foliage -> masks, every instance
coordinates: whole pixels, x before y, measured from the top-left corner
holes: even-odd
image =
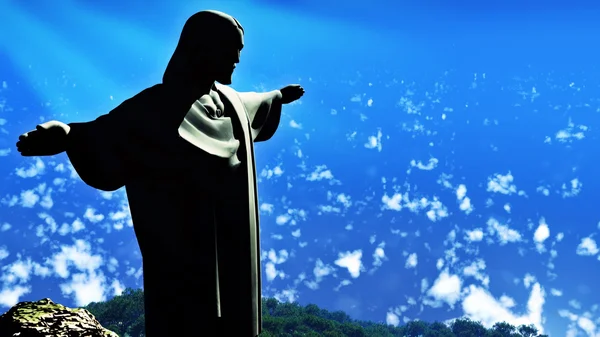
[[[492,328],[486,329],[481,323],[467,319],[457,319],[448,325],[438,322],[428,323],[418,320],[409,322],[405,325],[396,327],[382,323],[354,320],[341,310],[332,312],[320,308],[313,304],[301,306],[297,303],[283,303],[273,298],[263,298],[263,332],[259,337],[376,337],[511,337],[548,337],[539,333],[533,325],[516,327],[505,322],[496,323]],[[144,318],[143,293],[141,289],[134,290],[128,287],[122,294],[106,302],[92,303],[83,308],[89,310],[104,327],[113,331],[123,337],[145,337]]]
[[[126,288],[120,296],[116,296],[106,302],[93,302],[82,308],[91,312],[101,324],[105,328],[110,330],[122,337],[128,336],[133,337],[145,337],[144,320],[144,295],[141,289],[134,290],[130,288]]]

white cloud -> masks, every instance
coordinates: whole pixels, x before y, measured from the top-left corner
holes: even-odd
[[[508,225],[501,224],[498,220],[494,218],[490,218],[487,223],[488,225],[488,231],[491,234],[496,234],[500,242],[500,245],[504,245],[508,243],[519,242],[522,238],[521,234],[517,231],[508,227]]]
[[[585,331],[588,336],[599,336],[595,333],[596,329],[596,325],[593,321],[586,317],[579,317],[577,321],[577,325],[583,330]]]
[[[470,230],[466,230],[467,237],[465,239],[470,242],[475,242],[482,241],[484,234],[482,229],[476,228],[478,229]]]
[[[526,288],[530,288],[532,284],[533,284],[537,281],[536,280],[535,276],[532,275],[528,273],[529,274],[526,274],[523,280],[523,282]]]
[[[562,296],[563,294],[564,293],[560,290],[553,288],[551,288],[550,291],[551,295],[558,297]]]
[[[10,254],[6,246],[0,246],[0,261],[8,257]]]
[[[488,179],[487,191],[505,194],[511,194],[516,192],[516,187],[513,183],[514,178],[510,172],[505,175],[500,174],[496,174]]]
[[[382,143],[381,141],[382,137],[382,133],[379,129],[376,136],[369,136],[368,139],[367,143],[364,144],[364,147],[370,149],[374,149],[376,148],[380,153],[382,150]]]
[[[65,296],[73,295],[76,306],[84,306],[92,302],[101,302],[106,301],[105,291],[106,279],[103,274],[94,272],[89,273],[82,273],[74,274],[69,282],[58,285]]]
[[[357,250],[352,252],[342,252],[338,253],[338,259],[334,263],[339,266],[347,269],[351,276],[355,278],[359,277],[361,270],[364,269],[361,261],[362,255],[362,250]]]
[[[307,181],[314,181],[329,180],[333,179],[333,175],[331,171],[327,169],[326,165],[322,165],[316,167],[314,172],[310,173],[306,178]]]
[[[412,166],[410,167],[415,167],[418,169],[427,171],[432,170],[438,166],[439,160],[436,158],[430,158],[427,163],[427,164],[422,163],[421,161],[411,160],[410,165]]]
[[[283,249],[278,252],[277,253],[274,249],[270,249],[267,254],[268,259],[273,263],[276,264],[281,264],[287,261],[289,257],[289,254],[287,250]]]
[[[268,281],[272,281],[279,276],[282,280],[285,276],[285,274],[282,270],[277,270],[275,264],[271,262],[267,262],[265,265],[265,272],[267,280]]]
[[[399,318],[395,313],[391,312],[387,312],[386,317],[386,324],[391,325],[397,327],[399,324],[400,323]]]
[[[59,277],[66,278],[70,275],[69,267],[74,266],[79,271],[90,273],[95,272],[103,263],[103,258],[99,255],[91,255],[91,246],[89,242],[82,240],[76,240],[74,245],[70,246],[61,246],[61,251],[55,254],[46,261],[54,268],[54,271]]]
[[[590,237],[586,237],[581,240],[581,241],[579,245],[577,246],[576,253],[579,255],[587,256],[591,256],[596,255],[599,251],[599,249],[595,241],[595,240]]]
[[[274,210],[274,205],[266,203],[262,203],[260,206],[260,211],[261,211],[267,214],[272,214]]]
[[[454,308],[455,303],[460,299],[461,295],[461,289],[462,281],[458,275],[453,275],[446,270],[441,272],[437,279],[435,280],[433,286],[427,291],[428,295],[433,297],[438,303],[430,303],[430,305],[439,306],[441,300],[442,301],[448,304],[452,308]]]
[[[458,200],[462,200],[466,195],[467,189],[465,185],[464,184],[460,184],[457,188],[456,191],[456,195]]]
[[[534,233],[534,241],[538,243],[543,243],[550,235],[550,233],[549,228],[547,224],[541,220],[539,225],[535,232]]]
[[[584,125],[575,125],[569,118],[568,126],[564,129],[560,130],[555,134],[555,138],[558,142],[565,143],[570,143],[576,140],[580,140],[585,138],[584,132],[588,130],[588,127]]]
[[[3,288],[0,292],[0,305],[6,307],[11,307],[15,305],[21,301],[20,298],[25,295],[31,292],[31,286],[26,286],[17,285],[13,287],[7,287]]]
[[[414,268],[417,266],[418,262],[418,258],[417,253],[411,253],[406,260],[405,265],[406,268]]]
[[[567,198],[577,196],[580,192],[583,185],[579,180],[579,179],[575,178],[570,181],[568,185],[564,184],[561,186],[562,190],[562,196],[563,198]]]
[[[478,259],[474,261],[469,265],[463,268],[463,272],[464,276],[469,276],[474,278],[477,280],[481,281],[484,286],[489,286],[490,280],[488,276],[483,273],[486,268],[486,262],[482,259]]]
[[[473,210],[474,209],[471,203],[471,202],[470,198],[466,197],[460,202],[459,207],[459,209],[467,214],[470,214]]]
[[[384,260],[388,259],[387,258],[384,251],[385,243],[383,242],[376,247],[374,252],[373,255],[373,264],[376,268],[382,265]]]
[[[20,203],[22,207],[27,208],[32,208],[36,205],[40,198],[41,197],[37,194],[36,194],[34,190],[26,190],[21,192],[21,201]]]
[[[291,216],[288,214],[283,214],[276,217],[276,224],[280,225],[284,225],[284,224],[288,223],[289,220],[290,222]]]
[[[39,158],[35,158],[35,162],[31,164],[28,168],[19,168],[15,169],[15,171],[16,175],[22,178],[31,178],[44,173],[45,169],[45,165],[43,161]]]
[[[530,297],[527,304],[527,313],[523,315],[519,316],[510,311],[506,299],[497,301],[486,289],[471,285],[467,289],[465,298],[462,303],[463,310],[470,319],[481,322],[487,328],[491,328],[495,323],[504,321],[515,326],[534,324],[539,331],[543,334],[542,317],[542,312],[544,301],[544,292],[539,283],[535,283],[531,289]],[[513,301],[508,301],[508,304],[514,305]]]
[[[93,208],[87,208],[83,216],[84,218],[92,223],[97,223],[103,220],[104,220],[104,215],[95,212],[97,211]]]
[[[310,281],[305,279],[304,284],[310,289],[315,290],[319,288],[319,284],[323,279],[326,276],[333,274],[336,269],[330,265],[323,263],[322,259],[317,259],[315,263],[315,267],[313,269],[314,280]],[[304,279],[302,276],[301,279]]]
[[[541,253],[541,252],[545,251],[544,242],[550,235],[550,231],[548,226],[543,218],[539,220],[539,224],[537,228],[534,233],[533,238],[536,245],[537,250]]]
[[[289,124],[291,128],[300,129],[302,129],[302,125],[294,120],[291,120]]]

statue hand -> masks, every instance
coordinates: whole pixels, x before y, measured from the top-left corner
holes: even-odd
[[[282,104],[287,104],[292,102],[295,101],[301,97],[302,97],[305,92],[304,88],[298,84],[291,84],[280,89],[282,96],[281,100]]]
[[[18,150],[22,156],[50,156],[58,154],[66,150],[67,140],[67,136],[71,128],[66,124],[59,121],[50,121],[45,123],[37,125],[35,130],[32,130],[19,136],[19,140],[16,144]]]

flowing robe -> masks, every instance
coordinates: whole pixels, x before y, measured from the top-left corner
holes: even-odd
[[[175,336],[257,336],[261,330],[261,286],[258,203],[253,142],[269,140],[278,128],[281,111],[279,90],[264,93],[238,92],[228,87],[216,84],[217,91],[225,106],[225,116],[220,118],[209,117],[193,94],[158,84],[125,101],[109,113],[87,123],[71,123],[67,152],[72,164],[85,183],[100,190],[113,191],[125,185],[135,232],[143,259],[146,331],[148,337]]]

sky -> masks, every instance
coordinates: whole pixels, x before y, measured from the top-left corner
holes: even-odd
[[[84,185],[65,156],[22,158],[13,146],[19,135],[46,120],[87,121],[107,112],[136,93],[159,82],[186,18],[196,11],[209,8],[229,12],[241,22],[246,32],[244,51],[233,79],[233,88],[243,91],[268,91],[296,82],[307,89],[304,98],[284,108],[280,126],[274,138],[256,146],[261,224],[263,295],[347,312],[351,317],[397,325],[416,319],[446,321],[465,316],[479,321],[488,327],[499,321],[533,325],[552,336],[600,336],[600,296],[594,286],[600,275],[597,156],[600,111],[597,26],[592,25],[597,9],[587,2],[505,3],[499,4],[422,2],[391,5],[385,1],[349,2],[343,9],[330,2],[304,1],[277,2],[264,0],[192,3],[131,1],[126,5],[109,2],[93,5],[75,1],[2,2],[0,12],[9,14],[0,23],[0,147],[0,297],[0,313],[19,302],[48,298],[70,307],[108,300],[128,287],[142,288],[142,263],[124,191],[101,192]]]

